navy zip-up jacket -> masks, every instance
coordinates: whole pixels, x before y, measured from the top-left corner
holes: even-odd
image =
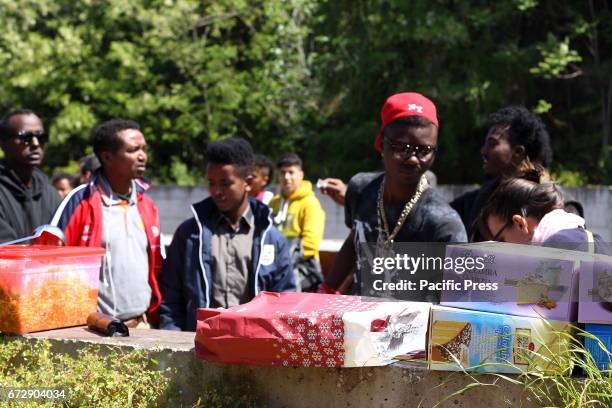
[[[215,266],[211,251],[211,240],[218,211],[212,199],[208,198],[191,206],[194,217],[182,223],[175,233],[162,269],[159,280],[163,300],[160,309],[160,329],[196,331],[196,309],[209,307],[213,292],[212,287]],[[253,273],[249,275],[248,282],[255,296],[261,291],[284,292],[296,291],[296,287],[289,248],[286,238],[272,225],[270,209],[264,204],[249,197],[249,204],[254,217],[254,228],[252,253]],[[261,257],[262,250],[266,254]]]

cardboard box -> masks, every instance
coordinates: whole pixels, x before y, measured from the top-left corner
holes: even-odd
[[[449,245],[446,251],[446,258],[462,258],[483,259],[484,268],[476,266],[462,271],[457,268],[444,270],[443,279],[463,282],[462,290],[442,290],[440,305],[490,312],[532,317],[544,317],[548,319],[563,321],[576,321],[577,315],[579,257],[582,253],[551,248],[495,242],[484,242],[471,244]],[[467,290],[468,282],[480,284],[488,290],[476,290],[473,285]]]
[[[612,324],[612,257],[600,255],[594,255],[591,260],[582,260],[580,270],[580,289],[578,322],[585,323]]]
[[[606,350],[603,350],[596,340],[591,338],[585,337],[585,346],[592,356],[600,370],[612,370],[612,357],[607,353],[612,353],[612,325],[587,324],[585,328],[586,331],[595,336],[604,344]]]
[[[431,370],[488,372],[509,373],[517,373],[530,368],[550,369],[543,356],[558,355],[568,346],[565,340],[553,332],[569,330],[569,323],[554,321],[546,321],[540,318],[535,318],[489,313],[438,306],[433,306],[431,311],[428,347],[428,357]]]

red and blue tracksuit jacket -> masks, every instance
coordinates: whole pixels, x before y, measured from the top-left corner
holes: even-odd
[[[89,182],[76,188],[63,200],[52,219],[51,224],[57,226],[63,230],[66,237],[66,246],[102,247],[103,228],[102,191],[106,191],[107,183],[101,172],[96,172]],[[149,282],[152,292],[151,303],[146,313],[148,320],[153,327],[157,327],[159,319],[159,307],[162,300],[157,278],[161,269],[162,263],[160,244],[160,228],[158,212],[156,205],[145,193],[149,186],[144,180],[135,179],[137,207],[145,228],[148,243],[147,250],[149,265]]]

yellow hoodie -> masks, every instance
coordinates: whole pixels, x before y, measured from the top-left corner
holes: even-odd
[[[305,258],[314,257],[319,261],[319,249],[320,243],[323,238],[325,223],[325,213],[322,208],[312,189],[311,181],[303,180],[297,190],[287,200],[281,195],[274,196],[270,202],[269,205],[273,212],[274,223],[288,239],[300,238]]]

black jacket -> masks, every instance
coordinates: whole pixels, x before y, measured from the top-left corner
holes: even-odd
[[[479,230],[477,225],[481,212],[501,182],[498,179],[486,181],[480,188],[465,193],[450,202],[450,206],[459,214],[467,232],[469,242],[478,242],[486,240]],[[574,207],[578,216],[584,217],[584,212],[582,204],[562,188],[557,186],[563,198],[565,205]]]
[[[458,215],[433,187],[429,187],[421,196],[395,239],[396,242],[467,242],[466,232]],[[345,223],[348,228],[363,229],[365,242],[377,242],[379,232],[377,210],[378,192],[384,176],[382,172],[365,172],[354,175],[349,182],[347,189],[345,203]],[[385,212],[392,230],[393,229],[404,207],[403,203],[399,204],[385,205]]]
[[[450,205],[460,216],[466,230],[469,242],[479,242],[485,240],[478,229],[477,224],[480,213],[490,197],[499,185],[499,180],[495,180],[484,183],[480,188],[465,193],[451,201]]]
[[[4,161],[0,161],[0,243],[20,238],[29,235],[37,227],[43,224],[49,223],[56,209],[61,201],[59,194],[49,183],[47,177],[38,169],[34,169],[31,187],[26,187],[13,172],[9,169]]]

